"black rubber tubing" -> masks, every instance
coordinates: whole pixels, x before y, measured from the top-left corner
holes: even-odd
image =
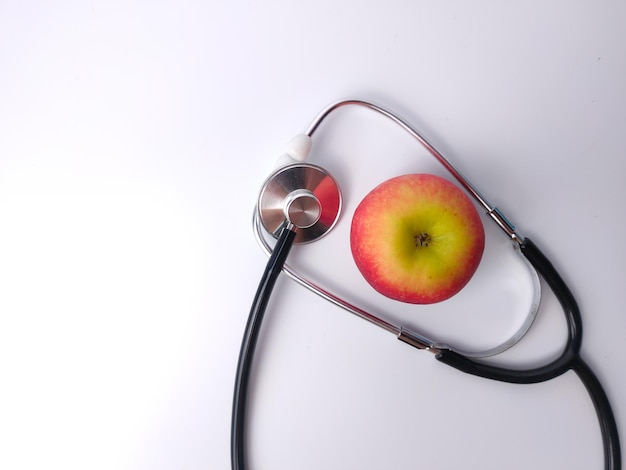
[[[461,371],[481,377],[504,382],[520,384],[529,384],[547,381],[571,370],[575,371],[585,386],[591,398],[599,420],[604,452],[605,470],[621,470],[621,455],[619,435],[614,415],[606,394],[600,382],[587,364],[580,358],[580,350],[582,342],[582,321],[578,305],[570,290],[549,260],[530,239],[525,238],[520,246],[522,252],[548,284],[558,298],[566,318],[568,329],[568,337],[565,348],[559,357],[548,364],[535,368],[518,370],[494,366],[478,362],[447,349],[441,350],[436,359]]]
[[[295,232],[287,228],[283,228],[268,262],[258,287],[249,315],[242,340],[235,381],[231,426],[231,464],[233,470],[242,470],[246,469],[245,452],[246,406],[251,365],[264,314],[273,289],[293,243]]]

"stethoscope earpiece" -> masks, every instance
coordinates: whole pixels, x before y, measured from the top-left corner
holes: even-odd
[[[341,193],[337,182],[325,169],[309,163],[297,162],[278,169],[266,180],[261,189],[257,206],[258,214],[265,229],[277,239],[283,227],[290,224],[295,227],[296,235],[293,243],[308,243],[325,235],[336,223],[340,214],[342,202]]]

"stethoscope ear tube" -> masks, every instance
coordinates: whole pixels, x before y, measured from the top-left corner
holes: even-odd
[[[600,382],[589,367],[579,355],[582,341],[582,320],[577,303],[571,292],[550,261],[530,239],[526,238],[520,244],[521,252],[535,268],[554,292],[560,303],[566,318],[568,329],[568,337],[566,345],[561,355],[549,364],[535,368],[518,370],[499,367],[478,362],[448,349],[441,349],[436,356],[438,360],[463,372],[476,376],[509,383],[524,384],[538,383],[552,379],[570,370],[576,372],[588,391],[597,414],[602,436],[605,459],[605,470],[617,470],[621,468],[621,454],[618,430],[613,412],[607,396]]]

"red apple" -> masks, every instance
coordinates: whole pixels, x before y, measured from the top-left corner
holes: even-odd
[[[409,174],[387,180],[368,193],[358,206],[353,217],[350,236],[351,249],[356,265],[366,280],[375,290],[392,299],[415,304],[426,304],[439,302],[448,299],[460,291],[474,275],[483,254],[485,237],[483,226],[476,208],[466,194],[454,184],[438,176],[427,174]]]

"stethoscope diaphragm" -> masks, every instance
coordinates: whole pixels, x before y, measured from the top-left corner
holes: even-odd
[[[261,189],[257,206],[262,225],[276,239],[286,223],[294,224],[296,233],[294,242],[299,244],[311,242],[325,235],[336,223],[340,214],[342,202],[341,192],[335,179],[324,169],[316,165],[301,162],[288,165],[277,170],[266,180]]]

